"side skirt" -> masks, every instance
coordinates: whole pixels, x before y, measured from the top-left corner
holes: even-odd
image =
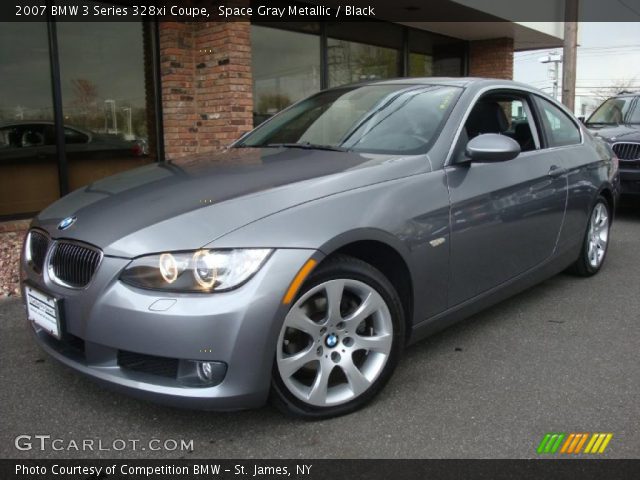
[[[472,298],[450,308],[432,317],[414,325],[409,339],[407,343],[412,344],[444,329],[487,308],[538,284],[550,278],[563,271],[575,262],[578,257],[581,247],[581,243],[571,247],[551,257],[541,265],[522,273],[518,276]]]

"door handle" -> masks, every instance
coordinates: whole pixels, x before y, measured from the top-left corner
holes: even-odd
[[[560,167],[556,165],[552,165],[549,170],[548,172],[548,176],[555,178],[563,175],[567,173],[568,171],[566,168]]]

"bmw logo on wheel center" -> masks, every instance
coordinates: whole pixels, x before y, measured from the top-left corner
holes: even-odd
[[[58,225],[57,228],[60,230],[64,230],[68,228],[76,222],[77,218],[76,216],[65,217]]]
[[[338,337],[334,334],[333,333],[326,337],[326,343],[327,347],[332,348],[336,346],[338,342]]]

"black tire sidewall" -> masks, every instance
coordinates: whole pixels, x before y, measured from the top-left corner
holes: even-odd
[[[605,198],[601,196],[598,196],[589,212],[588,221],[585,233],[584,238],[580,260],[582,264],[582,268],[588,276],[594,275],[600,271],[605,262],[609,247],[611,224],[611,214],[612,216],[611,208]],[[603,204],[607,211],[608,219],[608,227],[607,245],[602,259],[598,266],[594,267],[590,264],[588,256],[589,236],[589,232],[592,218],[595,210],[598,204]]]
[[[370,265],[352,257],[339,256],[322,263],[303,284],[291,305],[295,303],[305,292],[322,283],[336,279],[352,279],[365,283],[376,290],[382,297],[390,311],[393,328],[393,341],[391,351],[383,370],[368,390],[356,398],[343,404],[329,407],[318,407],[307,404],[292,394],[284,384],[278,370],[277,363],[274,356],[272,375],[272,399],[278,408],[288,414],[307,419],[320,419],[344,415],[359,409],[371,400],[384,386],[391,376],[401,356],[405,341],[405,320],[401,301],[395,289],[382,273]]]

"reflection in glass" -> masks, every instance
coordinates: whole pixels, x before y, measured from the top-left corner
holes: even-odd
[[[63,107],[65,126],[65,147],[69,168],[69,185],[72,190],[104,177],[151,162],[154,158],[149,149],[146,101],[144,35],[142,22],[59,22],[58,27],[58,39]]]
[[[458,87],[431,85],[409,85],[396,83],[345,87],[327,90],[298,103],[262,125],[241,140],[237,147],[292,148],[301,148],[325,150],[349,150],[374,153],[407,154],[424,153],[434,139],[460,92]]]
[[[329,85],[331,87],[352,83],[396,77],[400,75],[400,52],[395,49],[348,41],[328,38],[328,61]]]
[[[433,58],[431,55],[418,53],[410,52],[409,57],[409,77],[427,77],[433,75]]]
[[[320,36],[276,29],[267,27],[252,25],[251,29],[252,41],[252,63],[254,98],[254,127],[271,116],[294,102],[320,90]]]
[[[459,76],[463,75],[464,42],[459,40],[425,31],[414,29],[409,29],[409,63],[408,74],[412,77],[437,76]]]
[[[37,212],[58,198],[58,173],[56,156],[55,137],[53,133],[53,110],[51,92],[49,55],[46,24],[38,22],[19,23],[0,23],[0,216],[24,214]]]

